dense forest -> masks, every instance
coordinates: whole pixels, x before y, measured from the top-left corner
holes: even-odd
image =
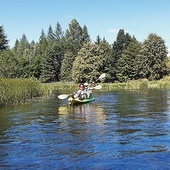
[[[117,35],[117,37],[113,44],[109,44],[105,38],[102,38],[98,35],[95,42],[92,42],[88,33],[88,29],[86,25],[82,27],[76,19],[74,19],[68,24],[68,29],[64,32],[59,22],[57,22],[54,30],[50,25],[46,34],[42,28],[38,42],[33,41],[29,43],[25,34],[22,35],[21,39],[16,40],[14,47],[10,48],[8,46],[8,39],[3,26],[0,26],[0,78],[27,78],[32,77],[44,83],[55,82],[61,81],[66,82],[74,81],[75,83],[88,81],[89,82],[96,80],[102,73],[106,73],[107,77],[102,81],[109,82],[126,82],[129,80],[136,80],[145,78],[149,80],[158,80],[169,74],[169,70],[168,51],[164,40],[159,36],[154,33],[149,34],[147,38],[143,42],[139,42],[136,38],[128,33],[125,33],[124,29],[120,29]]]

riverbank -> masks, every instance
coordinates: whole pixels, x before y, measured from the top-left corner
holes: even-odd
[[[15,104],[24,102],[29,99],[33,99],[33,98],[42,96],[44,93],[41,83],[32,79],[23,79],[19,78],[13,79],[4,78],[0,78],[0,107],[3,107],[9,105],[13,105]]]
[[[60,82],[52,83],[47,83],[43,84],[38,81],[31,79],[0,79],[0,107],[3,107],[9,105],[13,105],[15,104],[24,102],[28,100],[40,97],[46,97],[46,98],[50,96],[53,90],[58,90],[69,89],[74,91],[78,89],[78,84],[72,83],[64,83]],[[130,81],[126,83],[102,83],[102,90],[124,90],[128,89],[133,90],[137,90],[158,89],[170,89],[170,78],[168,77],[158,81],[149,81],[145,79],[133,81]]]
[[[154,89],[170,89],[170,78],[163,78],[165,79],[154,81],[149,81],[145,79],[138,80],[132,81],[130,81],[126,83],[101,83],[102,85],[102,90],[109,90],[124,89],[124,90],[128,89],[137,90]],[[71,89],[75,90],[78,89],[78,84],[70,83],[64,83],[58,82],[56,83],[52,83],[42,84],[44,90],[46,94],[50,94],[48,93],[53,90],[67,89]]]

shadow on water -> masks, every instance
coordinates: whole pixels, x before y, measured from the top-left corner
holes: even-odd
[[[32,101],[31,103],[5,108],[0,110],[0,148],[1,152],[0,161],[0,169],[79,169],[135,169],[163,169],[168,169],[170,165],[170,92],[161,90],[139,91],[94,91],[95,101],[89,103],[76,106],[69,106],[66,100],[58,100],[57,95],[64,93],[69,94],[71,91],[55,91],[49,100]]]

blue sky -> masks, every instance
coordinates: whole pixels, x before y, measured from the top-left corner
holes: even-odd
[[[97,35],[100,35],[101,38],[105,37],[107,41],[111,44],[116,40],[117,33],[119,29],[123,29],[131,35],[136,37],[138,41],[142,42],[147,38],[150,33],[155,33],[160,36],[165,40],[167,47],[170,47],[170,0],[0,0],[1,7],[0,14],[0,25],[4,25],[3,26],[10,42],[8,43],[12,48],[16,40],[21,38],[24,33],[27,37],[29,42],[33,40],[37,42],[39,39],[42,30],[43,28],[46,34],[50,24],[54,30],[57,22],[59,22],[61,26],[63,31],[65,31],[72,19],[76,19],[82,27],[86,25],[90,36],[92,41],[96,40]]]

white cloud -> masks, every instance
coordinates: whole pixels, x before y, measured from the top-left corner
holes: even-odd
[[[110,28],[112,29],[107,29],[107,32],[116,33],[118,33],[118,29]]]

